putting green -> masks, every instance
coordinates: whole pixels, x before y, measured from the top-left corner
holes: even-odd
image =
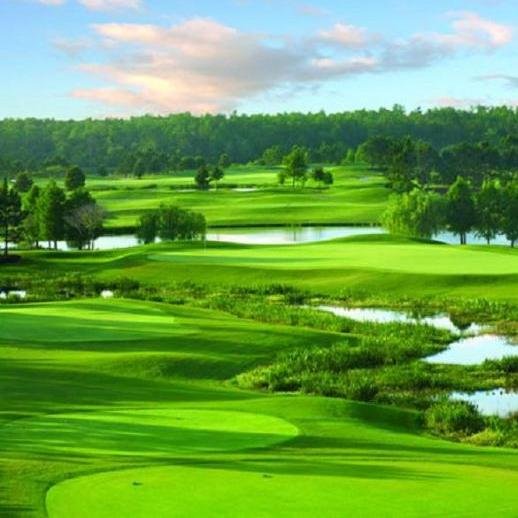
[[[462,466],[442,465],[425,462],[421,463],[398,462],[381,465],[371,464],[372,477],[363,476],[366,466],[358,466],[352,459],[340,465],[328,461],[328,471],[319,469],[317,474],[301,472],[295,473],[297,464],[303,459],[290,459],[280,466],[256,463],[236,465],[235,469],[206,467],[200,468],[174,466],[110,472],[68,480],[51,488],[47,495],[47,510],[50,518],[97,518],[165,516],[230,516],[263,517],[275,515],[286,517],[317,516],[348,516],[421,517],[516,516],[518,494],[513,489],[518,482],[518,476],[505,470],[466,468]],[[390,469],[401,475],[387,478],[385,473]],[[498,480],[501,485],[487,484],[487,479]],[[403,484],[401,478],[412,477]]]
[[[236,411],[175,409],[169,409],[104,411],[49,415],[41,417],[16,421],[5,427],[4,440],[12,445],[30,449],[35,453],[55,454],[60,453],[74,454],[161,457],[186,452],[222,452],[270,446],[294,438],[299,432],[295,426],[280,418],[265,415]]]

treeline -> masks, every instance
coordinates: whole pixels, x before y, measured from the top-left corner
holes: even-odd
[[[235,163],[247,163],[258,159],[267,161],[275,157],[278,148],[280,156],[287,154],[295,145],[308,149],[312,163],[332,162],[337,164],[371,137],[382,136],[400,139],[408,136],[428,143],[437,150],[463,143],[485,142],[498,146],[507,135],[518,135],[518,109],[508,107],[478,108],[469,112],[448,108],[406,113],[402,107],[396,105],[392,110],[382,109],[375,111],[364,110],[333,114],[320,113],[308,114],[295,113],[272,115],[207,115],[199,117],[188,114],[180,114],[163,117],[151,116],[135,117],[127,120],[119,119],[72,121],[64,121],[29,119],[7,119],[0,122],[0,173],[12,174],[22,170],[51,172],[75,163],[89,173],[106,174],[118,171],[125,174],[152,173],[180,168],[195,169],[200,167],[200,156],[208,163],[216,163],[224,153]]]
[[[505,178],[510,179],[518,173],[518,134],[506,136],[495,142],[464,142],[446,147],[439,150],[433,147],[430,143],[408,137],[400,139],[383,136],[379,136],[368,139],[354,152],[350,152],[347,158],[348,162],[363,161],[383,171],[393,188],[400,192],[408,191],[417,185],[451,185],[459,175],[470,181],[477,187],[490,178]]]
[[[479,189],[475,189],[470,181],[459,176],[444,195],[422,188],[415,188],[409,192],[393,196],[382,219],[385,227],[392,233],[424,238],[430,238],[447,229],[459,236],[460,244],[467,244],[467,234],[474,231],[478,236],[485,239],[488,244],[500,234],[506,236],[513,248],[518,239],[518,180],[504,181],[492,179],[485,180]]]
[[[3,255],[8,257],[9,245],[13,243],[38,248],[41,242],[47,242],[49,248],[57,249],[58,241],[65,240],[73,247],[80,249],[93,247],[94,242],[102,233],[105,213],[85,187],[85,177],[79,168],[70,168],[65,180],[65,189],[61,188],[52,180],[43,188],[32,184],[32,179],[21,176],[11,186],[6,177],[0,189],[0,241],[3,241]]]

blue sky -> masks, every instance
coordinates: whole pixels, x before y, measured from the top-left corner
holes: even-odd
[[[0,0],[0,117],[32,117],[76,118],[137,115],[142,113],[221,112],[339,111],[352,109],[389,107],[397,103],[408,108],[442,106],[468,107],[478,104],[518,104],[518,0],[438,0],[434,2],[399,0],[166,0]]]

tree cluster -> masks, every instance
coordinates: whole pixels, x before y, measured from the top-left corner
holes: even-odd
[[[164,241],[190,241],[199,239],[204,241],[206,234],[207,223],[203,214],[173,206],[162,205],[158,210],[146,213],[139,218],[137,229],[137,236],[140,241],[145,244],[154,243],[157,237]]]
[[[365,162],[383,171],[395,191],[407,192],[417,185],[433,184],[450,186],[459,175],[476,185],[480,186],[487,178],[505,178],[518,170],[518,137],[507,136],[493,143],[486,141],[474,143],[470,142],[463,142],[437,150],[430,143],[408,137],[400,139],[382,136],[378,136],[369,139],[360,146],[355,155],[355,161]]]
[[[485,239],[488,244],[499,234],[505,235],[513,247],[518,239],[518,178],[505,183],[494,179],[485,180],[479,189],[475,189],[469,180],[458,177],[444,196],[435,192],[417,188],[405,193],[393,196],[383,217],[384,226],[392,233],[425,238],[430,238],[446,228],[459,236],[460,244],[467,244],[467,234],[474,231],[477,236]]]
[[[60,188],[53,179],[43,188],[33,183],[32,178],[19,174],[11,187],[5,178],[0,193],[0,226],[2,230],[2,239],[4,246],[4,255],[8,255],[9,243],[23,244],[38,248],[41,242],[47,242],[49,247],[57,248],[58,241],[65,240],[71,245],[80,249],[85,247],[92,248],[95,240],[101,234],[103,227],[104,211],[85,188],[85,176],[78,167],[71,167],[65,177],[65,189]]]

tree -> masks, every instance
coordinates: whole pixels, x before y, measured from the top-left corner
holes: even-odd
[[[502,195],[503,215],[501,223],[502,230],[506,237],[511,243],[512,248],[518,240],[518,180],[514,180],[504,187]]]
[[[223,179],[225,175],[224,170],[220,167],[216,166],[211,169],[209,181],[214,181],[217,190],[218,182]]]
[[[483,184],[475,199],[476,205],[477,219],[475,227],[477,235],[486,239],[488,245],[496,237],[500,230],[504,211],[502,191],[498,182],[494,180],[486,180]]]
[[[33,181],[30,175],[26,172],[19,172],[15,179],[15,186],[17,191],[21,193],[25,193],[29,191],[33,185]]]
[[[361,145],[359,147],[356,154],[356,161],[362,161],[367,163],[376,168],[385,169],[389,166],[394,152],[395,142],[392,138],[383,136],[376,136],[368,139]]]
[[[157,216],[158,236],[164,241],[188,240],[201,239],[205,239],[206,231],[206,222],[205,218],[202,214],[172,206],[168,206],[162,205],[158,211]]]
[[[224,153],[220,155],[218,162],[219,167],[222,169],[226,169],[231,166],[231,161],[229,155],[226,153]]]
[[[9,243],[18,239],[19,231],[21,225],[24,217],[22,210],[21,198],[17,191],[10,187],[6,177],[0,190],[0,224],[1,236],[4,242],[4,256],[8,257]]]
[[[57,248],[57,241],[64,238],[65,230],[65,207],[66,197],[64,191],[56,185],[55,181],[50,181],[42,192],[38,199],[37,209],[38,213],[38,218],[40,225],[40,234],[42,239],[48,241],[50,248],[52,241],[56,250]]]
[[[199,190],[208,190],[210,187],[210,174],[209,170],[206,165],[202,165],[198,170],[195,176],[195,181],[196,185]]]
[[[272,166],[278,165],[282,163],[283,157],[282,150],[279,145],[275,145],[265,150],[262,155],[261,160],[265,165]]]
[[[473,229],[477,222],[477,216],[475,202],[472,187],[470,182],[462,177],[458,177],[454,184],[449,189],[447,195],[447,220],[450,230],[460,237],[460,245],[467,244],[466,234]]]
[[[83,172],[78,166],[73,166],[66,171],[65,178],[65,189],[68,191],[72,191],[85,186],[86,180],[85,174]]]
[[[321,187],[324,185],[333,185],[334,179],[332,173],[328,171],[326,171],[321,167],[317,167],[313,169],[311,175],[312,179]]]
[[[65,224],[65,237],[67,241],[81,250],[86,246],[92,248],[95,240],[101,235],[103,226],[104,212],[97,204],[96,201],[88,191],[83,188],[79,188],[71,193],[70,197],[65,203],[65,214],[64,218]]]
[[[103,209],[97,205],[94,200],[94,202],[82,205],[67,213],[65,219],[67,226],[67,239],[81,250],[86,246],[93,250],[95,241],[102,233],[105,213]]]
[[[24,241],[30,245],[38,248],[40,237],[40,225],[38,207],[38,200],[42,191],[38,185],[33,185],[23,200],[23,207],[26,214],[26,217],[23,223],[23,230]]]
[[[387,209],[382,217],[383,224],[391,233],[429,239],[438,234],[445,224],[444,211],[444,200],[437,194],[428,192],[418,189],[414,189],[410,192],[392,196]]]
[[[137,226],[137,235],[139,242],[146,244],[154,243],[158,234],[158,214],[155,212],[151,212],[141,215]]]
[[[287,176],[292,179],[292,187],[295,187],[296,183],[299,183],[303,186],[307,179],[306,173],[308,168],[308,153],[306,149],[298,146],[294,146],[289,154],[285,156],[283,162],[285,166]]]

